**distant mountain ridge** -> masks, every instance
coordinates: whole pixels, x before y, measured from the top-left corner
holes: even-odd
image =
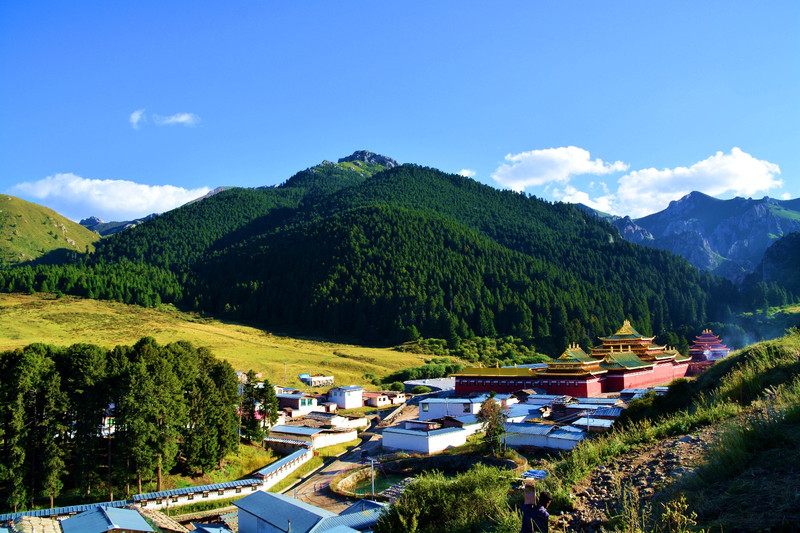
[[[754,271],[768,248],[784,235],[800,230],[800,199],[780,200],[767,197],[757,199],[737,197],[729,200],[723,200],[695,191],[672,203],[664,210],[641,218],[617,217],[596,213],[616,227],[623,238],[631,242],[669,251],[685,258],[697,267],[738,282]]]

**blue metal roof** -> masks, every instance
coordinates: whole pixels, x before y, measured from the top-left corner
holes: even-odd
[[[505,426],[506,432],[510,434],[546,435],[557,428],[553,425],[530,423],[506,423]]]
[[[338,389],[348,391],[353,391],[364,390],[364,388],[359,386],[352,385],[350,386],[346,386],[336,387],[336,389]]]
[[[107,508],[98,506],[93,509],[63,520],[61,526],[64,533],[102,533],[112,530],[120,529],[139,532],[150,532],[154,531],[138,511],[129,509]]]
[[[29,511],[25,511],[0,515],[0,522],[10,521],[23,516],[40,517],[47,517],[71,515],[81,513],[99,506],[103,507],[107,507],[119,508],[128,506],[133,504],[133,500],[117,500],[119,501],[87,504],[44,509],[40,509]]]
[[[465,425],[479,424],[480,422],[477,417],[477,415],[463,415],[465,416],[451,417],[451,418]]]
[[[303,456],[304,454],[309,453],[308,449],[301,449],[290,454],[272,463],[257,471],[256,475],[267,477],[274,472],[278,470],[283,466]]]
[[[595,416],[602,417],[600,416],[615,417],[619,417],[625,409],[621,407],[614,407],[608,406],[610,407],[602,407],[598,408],[595,412]]]
[[[133,496],[133,501],[136,502],[147,500],[162,499],[177,496],[222,490],[243,486],[260,485],[263,481],[251,478],[216,484],[186,487],[182,488],[163,491],[140,494]]]
[[[274,427],[270,430],[270,433],[282,433],[300,435],[308,436],[312,436],[323,431],[323,429],[319,428],[314,428],[299,426],[278,425]]]
[[[315,527],[324,519],[338,516],[330,512],[282,494],[258,491],[234,502],[239,509],[255,516],[260,520],[282,530],[288,529],[288,525],[291,520],[291,532],[296,533],[308,533],[316,531]]]

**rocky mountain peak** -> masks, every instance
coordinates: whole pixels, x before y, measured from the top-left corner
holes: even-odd
[[[395,160],[391,158],[368,151],[362,150],[355,152],[351,155],[347,157],[338,159],[338,163],[351,162],[358,162],[356,161],[378,164],[388,168],[399,166],[399,163]]]
[[[92,227],[105,222],[97,216],[93,216],[80,220],[79,224],[85,227]]]

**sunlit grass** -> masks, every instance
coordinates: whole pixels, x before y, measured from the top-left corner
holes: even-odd
[[[111,348],[117,345],[132,345],[144,336],[152,336],[161,344],[183,340],[209,348],[217,358],[228,360],[236,370],[261,372],[274,383],[288,386],[305,387],[296,377],[302,373],[326,373],[334,376],[338,384],[373,386],[365,374],[383,376],[405,367],[418,366],[424,362],[415,354],[405,353],[386,348],[375,348],[280,336],[251,326],[220,321],[181,311],[171,306],[163,306],[159,309],[145,308],[115,302],[84,299],[66,296],[60,299],[47,295],[0,294],[0,352],[39,342],[56,345],[70,345],[76,343],[91,343]]]

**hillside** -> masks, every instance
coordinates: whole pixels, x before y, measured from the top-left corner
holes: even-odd
[[[78,343],[91,343],[107,348],[134,343],[146,335],[163,344],[187,340],[199,347],[206,347],[220,359],[226,360],[238,371],[253,370],[264,373],[264,377],[282,385],[286,376],[288,386],[301,387],[296,375],[308,372],[331,372],[339,383],[368,385],[372,382],[363,375],[371,373],[381,377],[407,367],[418,366],[424,362],[418,355],[394,350],[324,342],[307,339],[285,337],[241,324],[220,321],[178,311],[173,308],[149,309],[119,303],[69,297],[57,299],[43,295],[27,295],[14,294],[1,296],[0,305],[0,352],[38,343],[66,346]]]
[[[0,195],[0,267],[25,263],[41,258],[48,262],[61,262],[72,252],[84,253],[94,251],[94,244],[100,239],[99,235],[69,220],[50,209],[7,195]]]
[[[615,239],[614,227],[572,206],[551,203],[510,191],[501,191],[463,177],[415,165],[400,165],[388,158],[364,151],[334,163],[326,162],[296,174],[278,187],[255,189],[232,188],[195,203],[179,208],[103,240],[90,258],[65,268],[0,271],[0,290],[15,291],[57,289],[70,294],[149,305],[177,303],[220,316],[287,331],[308,332],[358,341],[392,344],[422,336],[448,339],[452,347],[470,336],[515,336],[544,353],[557,356],[570,341],[587,346],[629,317],[639,331],[661,336],[659,342],[682,345],[707,323],[723,323],[761,294],[738,293],[729,283],[702,272],[669,253]]]

